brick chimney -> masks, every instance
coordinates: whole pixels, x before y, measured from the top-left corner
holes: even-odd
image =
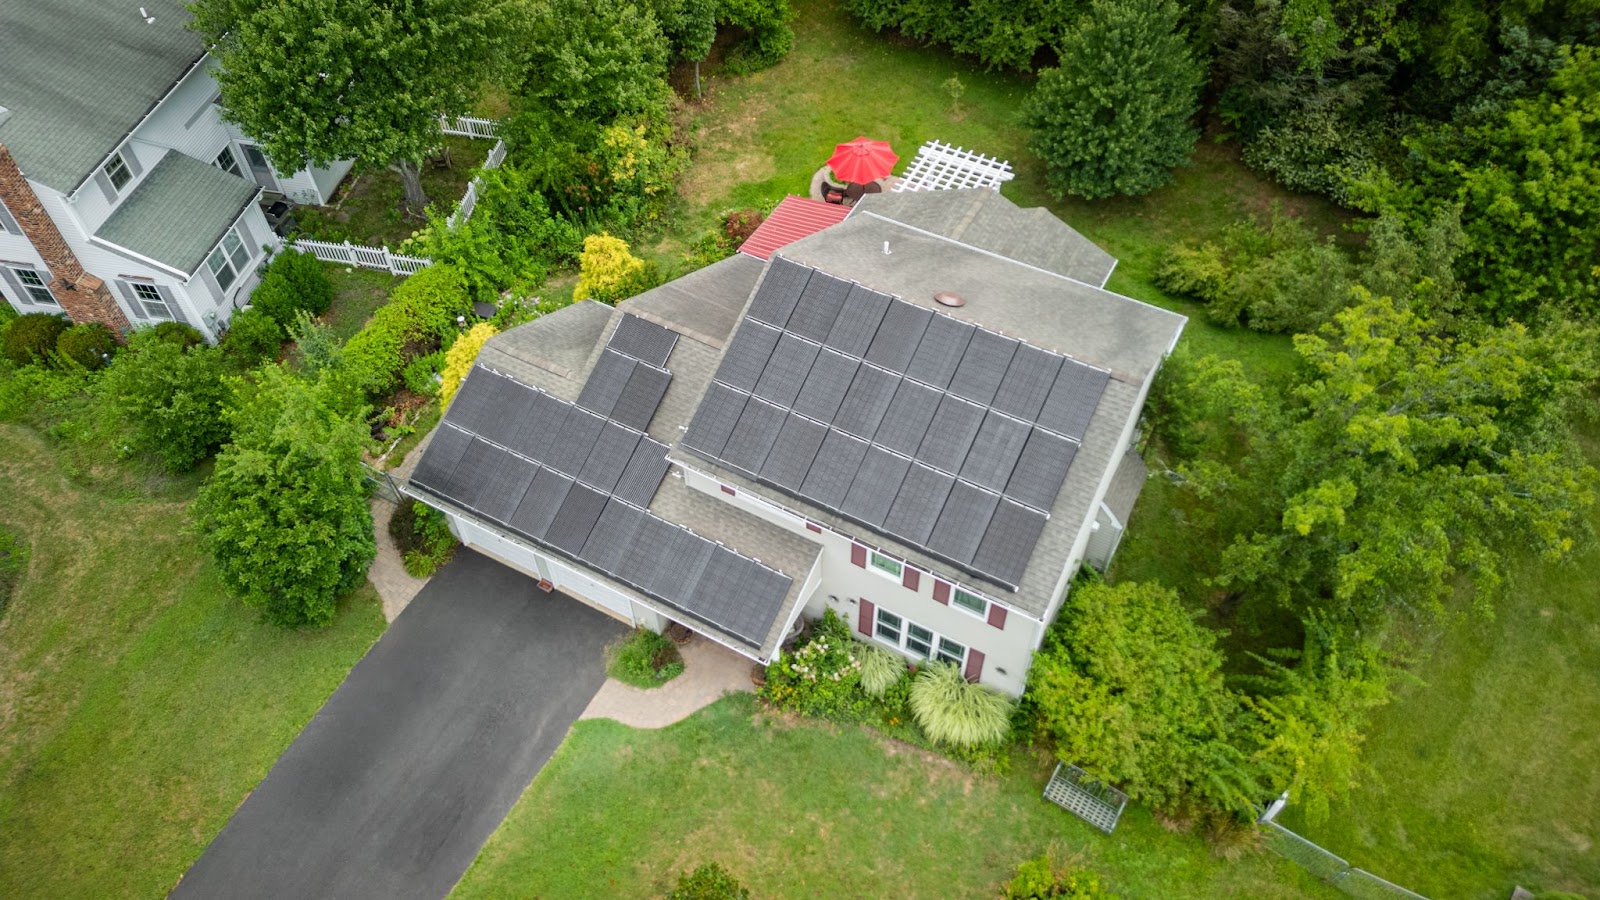
[[[102,279],[85,271],[34,192],[7,148],[0,143],[0,197],[26,236],[43,259],[52,277],[47,287],[74,323],[98,322],[104,324],[120,337],[132,328]]]

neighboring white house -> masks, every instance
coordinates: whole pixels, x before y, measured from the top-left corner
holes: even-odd
[[[259,149],[220,117],[213,61],[187,24],[190,16],[176,0],[149,0],[141,5],[96,0],[5,1],[0,10],[0,292],[19,312],[60,311],[76,321],[99,321],[120,330],[145,322],[185,321],[215,340],[235,308],[245,305],[263,255],[279,243],[262,209],[274,201],[323,204],[350,167],[349,162],[287,176],[274,172]]]
[[[627,621],[655,629],[675,620],[760,662],[772,659],[800,617],[834,609],[858,635],[912,657],[953,660],[970,677],[1013,695],[1021,693],[1032,658],[1081,563],[1107,564],[1143,480],[1142,464],[1130,448],[1151,381],[1183,329],[1186,318],[1102,289],[1115,260],[1045,211],[1020,209],[991,189],[868,195],[837,225],[820,220],[778,242],[762,240],[759,255],[736,255],[619,304],[580,303],[492,338],[403,484],[405,491],[445,510],[463,542]]]

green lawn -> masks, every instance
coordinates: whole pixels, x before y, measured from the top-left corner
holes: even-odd
[[[342,184],[331,205],[305,208],[296,213],[298,223],[307,236],[336,242],[347,239],[353,243],[387,247],[394,250],[417,229],[427,223],[423,219],[404,216],[402,208],[404,192],[399,174],[389,169],[350,174]],[[449,165],[442,165],[446,157],[437,157],[441,164],[426,161],[421,168],[422,185],[431,207],[452,211],[464,193],[472,172],[484,162],[493,142],[458,136],[445,136]]]
[[[377,598],[368,586],[347,599],[333,627],[317,632],[288,632],[258,623],[256,614],[228,596],[185,528],[193,481],[168,485],[166,500],[122,488],[116,480],[66,479],[53,447],[29,429],[0,424],[0,526],[23,536],[33,547],[28,572],[0,622],[0,873],[0,897],[158,897],[168,891],[384,628]]]
[[[753,696],[729,697],[668,730],[640,732],[607,720],[580,720],[453,892],[456,898],[498,897],[659,896],[680,872],[706,861],[722,862],[759,897],[987,897],[1020,861],[1053,846],[1102,873],[1127,898],[1292,898],[1337,896],[1286,861],[1263,852],[1229,864],[1215,859],[1199,838],[1166,832],[1141,809],[1129,809],[1114,835],[1108,838],[1039,797],[1047,773],[1022,759],[1006,777],[978,776],[953,763],[883,739],[864,729],[802,723],[757,712]]]
[[[346,341],[362,328],[376,310],[388,301],[389,294],[403,279],[383,271],[328,263],[323,266],[335,288],[335,297],[331,307],[321,320],[332,328],[334,334],[342,341]]]

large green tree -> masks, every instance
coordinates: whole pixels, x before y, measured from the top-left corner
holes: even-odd
[[[232,442],[218,455],[212,477],[202,487],[193,508],[196,525],[227,586],[249,605],[261,607],[265,619],[281,626],[326,625],[332,621],[339,597],[360,584],[376,551],[360,456],[369,439],[361,418],[341,412],[329,378],[312,384],[271,365],[261,368],[252,379],[232,379],[235,398],[228,415],[233,428]]]
[[[1044,70],[1025,110],[1025,120],[1032,133],[1030,148],[1045,161],[1048,183],[1058,198],[1073,195],[1094,199],[1118,194],[1141,195],[1171,182],[1173,168],[1188,163],[1199,132],[1194,122],[1204,70],[1196,61],[1179,26],[1180,11],[1172,0],[1094,0],[1087,15],[1066,34],[1059,49],[1060,68]]]
[[[119,354],[103,378],[99,389],[130,428],[128,449],[155,454],[169,472],[186,471],[210,454],[228,436],[223,410],[228,392],[222,380],[228,365],[221,351],[204,345],[185,346],[162,338],[153,328],[135,330],[124,353]]]
[[[289,172],[351,158],[365,168],[396,167],[403,178],[406,207],[418,213],[428,204],[420,180],[419,163],[443,141],[437,118],[467,113],[489,73],[497,66],[507,33],[501,16],[504,0],[197,0],[191,6],[195,26],[213,46],[222,68],[217,74],[224,116],[260,144],[276,169]]]
[[[1596,375],[1592,334],[1562,326],[1535,333],[1517,324],[1482,330],[1470,339],[1453,337],[1406,307],[1363,293],[1317,334],[1296,337],[1301,366],[1285,389],[1263,387],[1247,379],[1237,361],[1179,361],[1172,374],[1182,383],[1163,388],[1157,407],[1167,410],[1163,427],[1186,460],[1179,468],[1196,497],[1194,526],[1226,546],[1215,583],[1299,609],[1324,609],[1333,625],[1369,633],[1395,614],[1428,619],[1468,583],[1485,603],[1494,596],[1508,554],[1531,546],[1556,559],[1570,551],[1595,498],[1596,473],[1582,461],[1565,421],[1568,405]]]
[[[590,126],[611,124],[614,120],[663,106],[669,90],[665,80],[669,46],[652,9],[624,0],[547,0],[528,6],[519,36],[521,99],[538,114],[552,114]]]

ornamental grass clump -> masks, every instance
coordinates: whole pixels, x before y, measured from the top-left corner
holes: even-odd
[[[860,680],[862,690],[871,697],[882,700],[890,689],[906,672],[906,660],[898,654],[883,648],[869,645],[862,649],[859,656]]]
[[[1008,699],[984,686],[968,682],[955,665],[947,663],[931,663],[913,679],[910,695],[910,707],[917,723],[928,737],[936,743],[966,748],[996,745],[1004,739],[1009,728],[1011,704]]]

